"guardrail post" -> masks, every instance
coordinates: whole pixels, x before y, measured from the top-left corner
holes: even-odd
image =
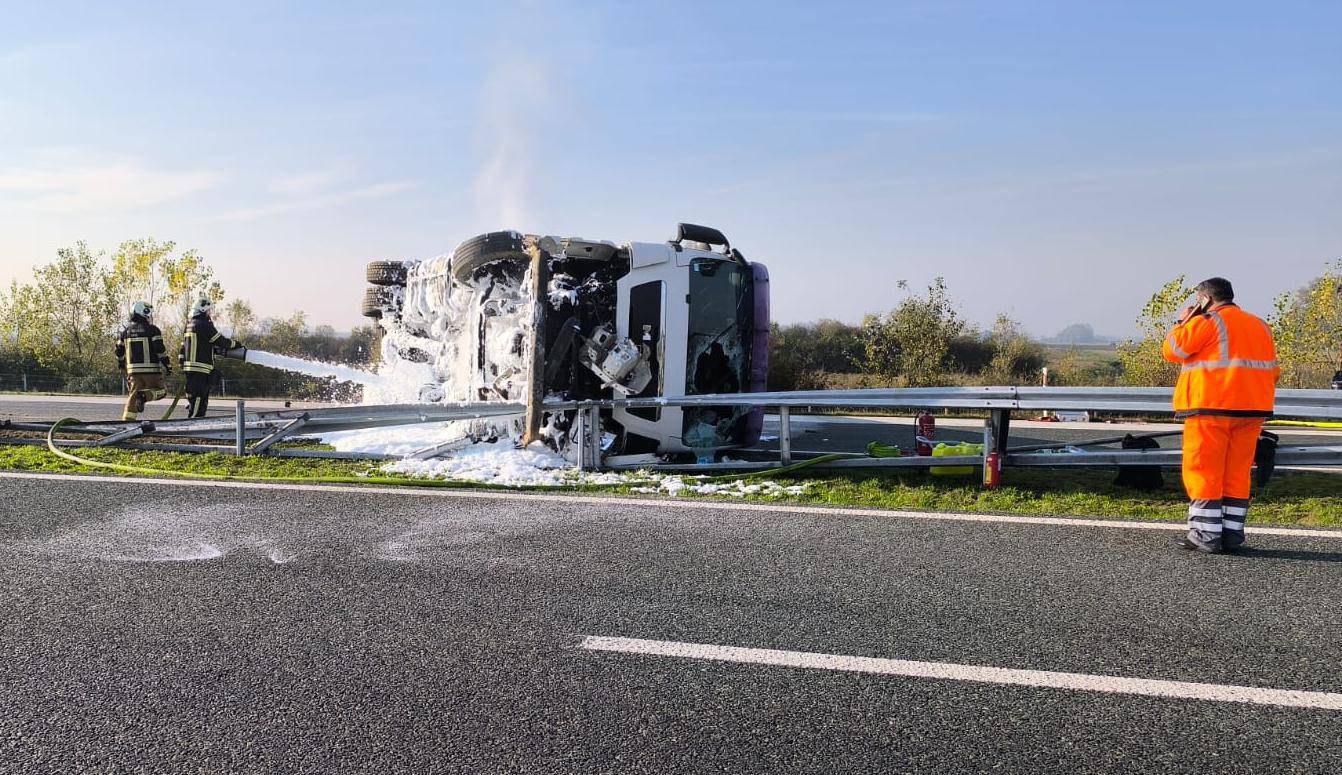
[[[587,471],[588,442],[587,429],[587,408],[579,408],[575,414],[573,432],[576,445],[576,464],[579,471]]]
[[[785,405],[779,407],[779,430],[780,452],[780,462],[785,465],[790,464],[792,460],[790,424],[790,407]]]
[[[985,444],[985,451],[996,451],[1005,456],[1008,444],[1010,425],[1010,409],[994,409],[991,413],[990,427],[991,431],[991,445]]]
[[[245,402],[241,400],[236,401],[235,416],[235,456],[245,456],[247,452],[245,442]]]
[[[580,471],[597,471],[601,469],[601,444],[599,406],[578,408],[576,419],[577,464]]]

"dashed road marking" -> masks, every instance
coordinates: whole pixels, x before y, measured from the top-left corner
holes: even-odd
[[[1162,522],[1091,518],[933,512],[797,505],[780,503],[745,503],[677,498],[641,498],[464,489],[252,482],[16,472],[0,472],[0,479],[18,479],[234,489],[410,496],[490,500],[523,500],[604,506],[676,508],[680,509],[851,517],[868,517],[947,522],[959,522],[1168,531],[1186,531],[1185,522]],[[1260,526],[1249,523],[1254,536],[1270,535],[1319,539],[1342,539],[1342,530],[1334,530]]]
[[[580,645],[583,650],[797,668],[864,673],[881,675],[1157,697],[1337,711],[1342,711],[1342,693],[1293,690],[1047,671],[1012,669],[952,663],[901,660],[818,653],[602,636],[587,636]]]

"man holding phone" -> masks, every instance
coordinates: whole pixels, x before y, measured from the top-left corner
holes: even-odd
[[[1205,280],[1196,287],[1196,300],[1182,315],[1163,343],[1163,358],[1182,365],[1174,396],[1174,410],[1184,421],[1182,475],[1190,501],[1187,534],[1180,544],[1188,549],[1209,553],[1234,552],[1242,546],[1250,496],[1251,470],[1263,420],[1272,415],[1279,371],[1272,334],[1264,321],[1234,305],[1234,289],[1228,280],[1219,277]]]

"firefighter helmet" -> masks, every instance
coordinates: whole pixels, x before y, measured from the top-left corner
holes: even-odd
[[[213,303],[208,297],[201,296],[197,299],[193,305],[192,310],[192,315],[194,316],[201,313],[208,314],[212,313]]]
[[[148,317],[153,314],[153,305],[147,302],[141,300],[134,303],[132,309],[132,315],[143,317]]]

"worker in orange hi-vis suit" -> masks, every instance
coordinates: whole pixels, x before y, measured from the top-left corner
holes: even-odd
[[[1185,548],[1209,553],[1232,552],[1242,547],[1250,495],[1251,471],[1263,421],[1272,414],[1279,371],[1272,334],[1264,321],[1234,305],[1232,283],[1222,278],[1211,278],[1196,286],[1197,298],[1163,342],[1163,357],[1182,366],[1174,396],[1174,410],[1184,421],[1182,474],[1189,501],[1188,532],[1181,543]]]

